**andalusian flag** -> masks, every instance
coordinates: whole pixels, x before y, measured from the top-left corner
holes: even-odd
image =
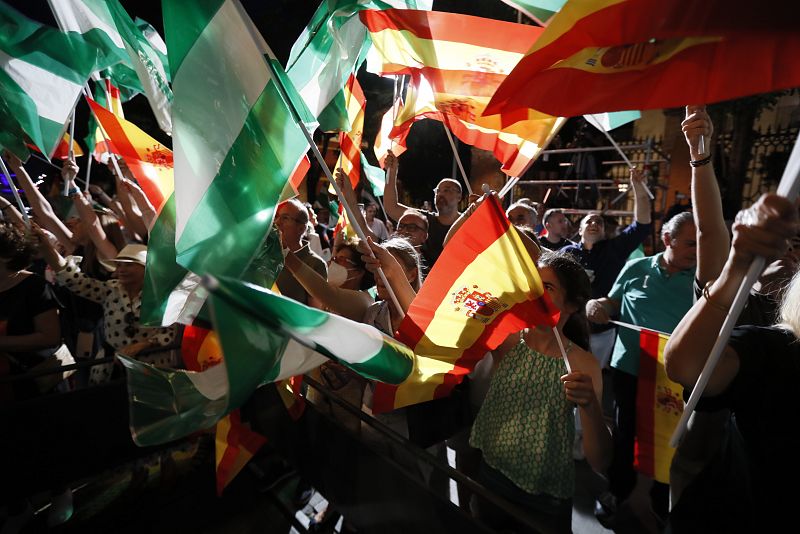
[[[223,418],[216,424],[215,445],[216,487],[217,495],[221,496],[224,488],[228,486],[249,461],[267,441],[265,437],[251,430],[248,424],[242,422],[238,408]]]
[[[638,111],[622,111],[618,112],[605,113],[584,115],[584,118],[591,124],[597,128],[608,132],[612,130],[641,118],[641,113]]]
[[[172,151],[151,137],[131,122],[125,120],[104,108],[92,99],[86,98],[92,111],[108,137],[111,152],[122,156],[147,198],[159,212],[174,190],[173,155]]]
[[[666,373],[663,352],[669,337],[668,335],[643,329],[640,334],[640,362],[637,387],[637,401],[636,408],[637,422],[635,463],[638,470],[643,474],[665,484],[669,484],[669,472],[675,449],[669,446],[670,439],[682,415],[684,404],[682,395],[683,387],[669,379]]]
[[[372,409],[378,413],[447,396],[484,355],[498,346],[511,334],[536,325],[554,326],[558,322],[559,312],[551,302],[539,276],[536,266],[526,249],[516,229],[509,221],[496,197],[488,196],[447,244],[410,307],[396,335],[397,339],[410,347],[419,355],[410,378],[398,387],[377,384]]]
[[[172,97],[167,70],[167,66],[164,62],[165,54],[155,48],[151,40],[146,37],[117,0],[48,0],[61,30],[78,32],[95,45],[115,63],[109,70],[117,85],[145,94],[161,129],[170,134],[172,130],[170,112]]]
[[[192,272],[240,276],[249,265],[270,230],[276,206],[289,179],[304,159],[309,146],[292,109],[300,114],[304,121],[312,121],[274,56],[237,0],[217,0],[199,3],[170,0],[164,2],[164,19],[175,98],[173,108],[174,132],[176,219],[176,247],[178,262]]]
[[[658,0],[570,0],[551,21],[546,30],[494,95],[485,113],[518,113],[530,107],[546,113],[568,116],[632,109],[646,109],[682,106],[689,102],[707,103],[800,86],[800,66],[796,60],[800,51],[800,34],[795,25],[796,7],[792,2],[769,0],[753,12],[751,3],[740,0],[710,0],[703,2],[665,2]]]
[[[501,0],[506,4],[516,9],[535,22],[541,25],[545,25],[551,17],[562,8],[566,0]]]
[[[98,49],[76,33],[63,33],[30,20],[0,1],[0,99],[10,115],[3,118],[3,122],[13,121],[12,129],[17,130],[16,124],[46,156],[50,156],[61,141],[68,120],[84,85],[93,71],[108,64],[104,58],[98,58]],[[18,148],[25,143],[9,143],[7,148]]]
[[[293,45],[287,65],[286,72],[323,131],[347,131],[350,124],[346,110],[346,101],[343,89],[349,77],[358,70],[371,44],[366,30],[357,18],[358,11],[366,9],[386,9],[392,7],[420,9],[432,9],[432,0],[326,0],[321,3],[304,31]]]
[[[511,117],[482,115],[492,94],[542,32],[542,28],[450,13],[406,10],[362,11],[361,19],[370,30],[375,49],[380,53],[383,62],[378,73],[382,75],[411,74],[412,82],[402,113],[396,118],[392,138],[401,138],[416,119],[429,118],[442,120],[463,142],[491,152],[503,163],[502,171],[514,177],[522,175],[563,123],[562,119],[530,110]]]

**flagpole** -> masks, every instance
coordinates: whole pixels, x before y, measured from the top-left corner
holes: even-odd
[[[4,159],[0,156],[0,163],[2,166],[2,170],[7,178],[8,183],[19,208],[24,221],[29,230],[31,226],[30,220],[15,183],[12,178]]]
[[[107,150],[111,155],[109,159],[112,161],[117,177],[121,180],[124,178],[120,168],[115,154],[111,153],[111,147],[110,142],[99,118],[96,114],[93,108],[89,105],[90,110],[92,114],[96,119]],[[84,96],[87,100],[87,105],[89,97],[87,89],[84,86],[83,91]],[[88,180],[86,186],[88,191]]]
[[[643,327],[629,323],[624,322],[615,320],[611,320],[608,322],[618,326],[626,328],[639,332],[645,330],[659,334],[668,336],[672,334],[648,328]]]
[[[560,351],[568,373],[572,372],[571,368],[563,342],[563,341],[556,325],[552,329],[555,335]]]
[[[69,137],[68,158],[70,161],[74,161],[74,152],[73,148],[74,138],[74,130],[75,116],[77,105],[77,101],[76,101],[72,111],[70,120]],[[68,190],[69,188],[68,181],[64,180],[63,189],[63,196],[68,196]]]
[[[444,115],[441,111],[440,114],[443,126],[452,150],[463,180],[465,184],[469,195],[473,195],[474,194],[466,174],[454,140],[450,131],[446,124]]]
[[[676,447],[687,429],[688,421],[705,389],[722,353],[726,347],[733,329],[746,303],[750,290],[759,277],[765,266],[765,258],[760,256],[753,259],[746,276],[742,281],[728,314],[723,323],[716,341],[702,370],[693,389],[680,420],[670,440],[670,446]],[[777,194],[785,197],[792,202],[796,201],[800,187],[800,136],[795,144],[777,190]]]
[[[333,177],[329,168],[307,128],[299,116],[277,75],[270,60],[266,58],[265,62],[271,73],[275,86],[278,90],[290,111],[294,120],[306,138],[317,161],[334,189],[344,208],[351,225],[360,239],[366,244],[367,238],[362,228],[358,223],[352,210],[343,193]],[[403,317],[405,313],[382,268],[378,267],[377,272],[400,316]],[[375,257],[371,249],[367,248],[371,257]]]
[[[499,198],[503,198],[516,184],[520,179],[519,177],[510,177],[510,178],[503,187],[498,194]]]
[[[89,191],[90,181],[91,170],[93,158],[91,153],[89,153],[88,156],[88,160],[86,172],[85,186],[84,191],[87,192]]]
[[[635,168],[635,167],[619,145],[605,128],[590,115],[585,115],[584,118],[592,125],[603,133],[631,170]],[[643,182],[644,189],[650,199],[655,200],[654,196],[647,184]]]

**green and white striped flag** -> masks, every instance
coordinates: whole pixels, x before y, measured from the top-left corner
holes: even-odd
[[[358,12],[367,9],[386,9],[390,8],[432,10],[432,0],[323,0],[304,31],[293,45],[287,65],[286,72],[302,97],[313,116],[317,118],[323,131],[349,131],[350,124],[345,107],[344,87],[349,76],[357,71],[371,46],[371,40],[365,26],[359,21]]]
[[[13,120],[41,151],[49,157],[60,142],[68,119],[84,85],[93,70],[107,66],[106,59],[99,57],[97,48],[75,33],[63,33],[28,19],[4,3],[0,1],[0,96],[12,117],[7,120]]]
[[[621,111],[619,112],[612,112],[588,115],[584,115],[584,118],[592,125],[607,132],[633,121],[637,120],[642,117],[640,111]]]
[[[117,59],[107,72],[116,86],[134,92],[141,92],[145,94],[161,129],[170,135],[172,129],[170,112],[172,92],[169,86],[168,66],[165,61],[167,51],[158,47],[164,43],[160,38],[147,37],[117,0],[48,0],[61,30],[81,32],[88,41],[92,42],[109,57]]]
[[[250,264],[271,227],[275,208],[290,176],[309,148],[307,140],[296,120],[291,105],[303,103],[291,86],[284,86],[281,67],[237,0],[216,0],[200,2],[166,0],[163,4],[165,29],[174,91],[173,108],[177,261],[194,273],[240,276]],[[300,109],[301,117],[310,121],[306,110]]]
[[[153,445],[170,441],[210,426],[230,411],[242,405],[258,386],[307,372],[323,363],[326,357],[334,359],[366,377],[398,385],[413,372],[414,356],[410,349],[372,327],[308,307],[259,287],[223,277],[210,284],[210,299],[213,321],[224,352],[223,363],[199,373],[184,371],[164,371],[131,359],[121,358],[126,368],[130,403],[131,432],[137,445]]]

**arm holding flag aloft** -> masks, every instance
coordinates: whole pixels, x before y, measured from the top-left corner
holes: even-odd
[[[151,228],[153,223],[157,217],[157,213],[155,208],[145,194],[139,185],[135,180],[122,159],[121,161],[121,168],[123,173],[128,174],[122,180],[123,185],[142,214],[142,219],[147,229]]]
[[[383,269],[389,284],[396,295],[402,309],[403,313],[407,313],[410,305],[416,296],[416,292],[407,278],[404,269],[397,260],[390,252],[380,245],[375,243],[372,238],[368,238],[367,243],[359,243],[359,249],[363,252],[362,258],[368,271],[376,275],[378,269]],[[371,250],[373,255],[370,255],[367,246]]]
[[[630,182],[634,192],[634,220],[640,224],[649,224],[652,220],[651,211],[652,207],[650,198],[647,191],[645,172],[633,166],[630,170]]]
[[[703,298],[698,300],[674,330],[665,349],[665,366],[670,378],[688,388],[695,386],[718,336],[708,334],[719,332],[754,258],[761,256],[768,262],[780,257],[786,252],[789,240],[798,233],[798,216],[796,206],[785,198],[772,194],[762,196],[755,205],[738,213],[733,229],[733,246],[719,278],[703,290]],[[704,390],[704,395],[713,396],[722,393],[735,377],[739,370],[739,358],[729,344],[724,350]]]
[[[125,167],[121,160],[115,164],[113,160],[116,156],[112,154],[109,159],[108,168],[115,177],[116,181],[116,196],[122,206],[125,215],[126,225],[130,232],[135,234],[143,238],[148,235],[148,229],[143,219],[143,215],[136,204],[124,182],[126,178],[120,174]],[[120,169],[119,173],[116,168]]]
[[[399,202],[397,188],[397,178],[399,165],[397,157],[390,150],[385,161],[386,174],[387,180],[386,186],[384,192],[384,208],[386,215],[395,221],[398,221],[405,211],[412,208]]]
[[[365,235],[375,241],[380,241],[374,233],[366,221],[362,212],[358,207],[357,199],[350,180],[342,168],[337,168],[335,175],[335,180],[343,194],[344,198],[340,198],[340,202],[347,202],[355,217],[355,221],[364,231]],[[345,232],[340,232],[336,236],[337,240]]]
[[[24,232],[26,230],[26,226],[24,220],[18,210],[13,205],[4,198],[0,197],[0,214],[1,212],[4,220],[9,222],[15,226],[20,230]]]

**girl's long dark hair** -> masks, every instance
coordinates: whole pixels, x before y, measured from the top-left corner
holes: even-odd
[[[585,350],[590,351],[590,330],[584,307],[591,296],[591,285],[587,274],[582,266],[570,254],[543,250],[538,262],[539,267],[548,267],[552,269],[565,293],[565,301],[578,309],[570,315],[563,328],[564,335],[574,343]]]

